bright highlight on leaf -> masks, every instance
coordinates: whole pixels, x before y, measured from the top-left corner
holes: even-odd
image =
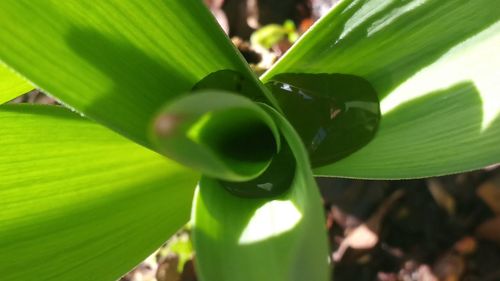
[[[9,70],[7,66],[0,61],[0,104],[4,103],[13,99],[18,96],[28,92],[34,88],[28,82],[18,75],[10,70]]]
[[[192,212],[193,228],[193,241],[197,255],[198,271],[203,280],[236,281],[271,280],[275,281],[306,280],[325,281],[329,279],[329,269],[327,263],[327,243],[324,228],[324,218],[320,196],[311,172],[305,149],[298,136],[286,120],[275,111],[264,105],[267,113],[271,116],[292,149],[295,158],[296,170],[292,184],[287,192],[271,198],[247,198],[235,196],[224,188],[218,180],[202,176],[196,193]]]
[[[500,86],[497,80],[500,75],[500,57],[498,54],[498,48],[500,45],[500,23],[497,23],[455,47],[451,49],[430,66],[422,69],[391,92],[383,101],[381,106],[383,113],[387,113],[394,109],[399,105],[433,92],[449,88],[464,81],[470,81],[477,89],[481,99],[482,113],[481,131],[483,132],[488,129],[497,118],[500,111]]]
[[[276,200],[271,200],[260,207],[255,211],[247,225],[243,231],[238,241],[240,245],[250,244],[275,237],[285,233],[291,230],[299,223],[302,218],[302,215],[292,201]]]

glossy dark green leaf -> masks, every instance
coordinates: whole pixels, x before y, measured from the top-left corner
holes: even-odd
[[[379,100],[375,91],[369,82],[357,76],[340,74],[322,74],[288,73],[276,75],[265,84],[275,96],[287,119],[299,134],[307,150],[313,168],[323,166],[342,159],[363,147],[372,140],[377,131],[380,118]]]
[[[263,84],[257,83],[247,78],[240,72],[226,69],[214,72],[206,76],[195,84],[192,89],[193,91],[202,90],[215,90],[232,92],[240,94],[254,101],[262,102],[266,102],[269,100],[263,95],[264,93],[258,88]]]
[[[480,168],[500,161],[500,117],[500,101],[499,97],[500,57],[497,50],[500,42],[500,2],[485,0],[411,0],[407,1],[385,0],[347,0],[339,3],[327,16],[322,19],[268,72],[261,78],[265,82],[280,73],[340,73],[360,76],[368,80],[378,93],[381,100],[382,119],[377,135],[372,142],[346,159],[314,170],[317,175],[369,178],[408,178],[447,174]]]
[[[105,128],[60,107],[29,105],[0,105],[0,272],[2,281],[37,280],[107,281],[116,280],[146,257],[166,240],[188,220],[191,201],[197,178],[196,174],[128,140]]]

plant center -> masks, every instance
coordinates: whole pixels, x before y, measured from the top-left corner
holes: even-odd
[[[329,164],[348,156],[361,148],[373,139],[378,128],[380,117],[379,99],[376,92],[369,82],[358,76],[342,74],[317,74],[288,73],[277,75],[270,79],[265,85],[273,94],[286,118],[296,130],[300,136],[308,152],[313,168]],[[239,196],[257,198],[277,196],[287,190],[292,184],[295,175],[296,161],[286,141],[282,139],[281,149],[274,155],[270,164],[263,174],[252,180],[244,182],[221,181],[222,185],[230,192]],[[240,93],[255,101],[263,101],[263,95],[258,87],[251,81],[238,72],[231,70],[222,70],[210,74],[196,84],[192,90],[209,89],[215,89]],[[237,155],[245,151],[244,144],[248,142],[253,143],[252,148],[258,147],[260,135],[254,135],[255,130],[250,130],[235,139],[220,142],[224,147],[227,142],[232,143],[224,151],[231,155]],[[243,151],[233,151],[233,149],[243,149]],[[254,155],[259,155],[258,151],[253,151]],[[263,147],[264,150],[269,151],[269,147]],[[241,128],[244,132],[247,128]]]
[[[267,198],[279,195],[289,189],[295,176],[296,162],[292,151],[284,138],[282,138],[280,151],[275,155],[267,169],[258,177],[252,180],[244,182],[240,182],[220,181],[223,186],[230,192],[240,197],[257,198]]]

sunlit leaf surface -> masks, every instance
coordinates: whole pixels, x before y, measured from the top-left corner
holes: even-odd
[[[4,103],[13,99],[20,95],[24,94],[34,88],[29,83],[19,76],[10,70],[0,60],[0,104]]]
[[[5,105],[0,108],[0,279],[5,281],[36,280],[108,281],[116,280],[157,248],[188,220],[191,201],[197,178],[195,174],[120,136],[61,107],[18,105]]]
[[[358,152],[339,162],[316,169],[314,174],[323,175],[368,178],[406,178],[430,176],[476,169],[500,161],[500,100],[499,96],[500,58],[497,51],[500,44],[500,2],[485,0],[460,1],[456,0],[415,0],[407,1],[385,0],[355,0],[342,2],[306,34],[277,65],[261,78],[265,81],[280,73],[343,73],[361,76],[371,82],[381,98],[382,118],[378,133],[374,140]]]
[[[265,280],[274,281],[309,280],[322,281],[329,280],[329,272],[327,264],[327,245],[323,211],[321,206],[319,193],[311,173],[305,150],[298,136],[284,120],[274,110],[268,110],[277,123],[293,151],[297,165],[293,184],[287,192],[277,197],[262,199],[236,197],[223,188],[217,180],[204,177],[199,184],[193,208],[193,236],[197,257],[198,267],[202,280],[237,281]]]
[[[240,72],[250,80],[256,81],[250,70],[201,1],[164,1],[160,0],[142,1],[38,1],[0,1],[0,59],[48,93],[56,97],[69,106],[136,141],[151,148],[146,135],[149,122],[165,102],[190,90],[193,85],[210,73],[223,69],[232,69]]]

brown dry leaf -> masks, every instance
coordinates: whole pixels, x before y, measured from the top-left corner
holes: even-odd
[[[398,273],[398,281],[438,281],[438,278],[434,274],[429,266],[425,264],[420,264],[413,260],[409,260],[404,263],[404,265]]]
[[[315,21],[311,18],[306,18],[300,22],[299,29],[299,33],[302,34],[306,32],[314,23]]]
[[[362,224],[353,230],[341,243],[339,247],[333,254],[333,260],[336,262],[340,261],[342,257],[348,248],[359,249],[369,249],[374,247],[378,242],[378,234],[370,229],[366,224]]]
[[[450,252],[449,252],[437,260],[433,268],[433,273],[437,276],[438,280],[445,281],[458,281],[461,277],[465,271],[465,261],[463,256]]]
[[[477,227],[476,232],[477,237],[485,239],[494,242],[498,245],[500,246],[500,216],[487,220]]]
[[[456,205],[455,199],[446,191],[444,187],[438,179],[430,179],[427,181],[428,185],[427,185],[430,192],[437,204],[446,211],[449,215],[453,215],[455,213]]]
[[[477,191],[477,195],[486,203],[495,214],[500,214],[500,176],[499,176],[487,181],[478,187]]]
[[[231,40],[232,42],[240,52],[248,63],[252,66],[255,67],[262,59],[262,55],[255,50],[251,45],[249,42],[243,40],[242,38],[238,37],[232,37]],[[260,71],[264,71],[267,69],[257,69]]]
[[[466,236],[455,243],[453,248],[459,253],[463,255],[467,255],[471,254],[475,252],[477,248],[477,242],[475,238],[470,236]]]
[[[159,262],[159,264],[158,269],[156,273],[156,277],[157,281],[180,281],[181,277],[177,269],[179,261],[179,257],[177,255],[173,254],[169,254]]]
[[[337,262],[341,260],[348,248],[359,249],[371,249],[378,243],[379,239],[378,234],[380,230],[382,220],[393,205],[404,194],[404,190],[397,190],[383,202],[376,212],[364,223],[347,232],[346,237],[340,244],[338,249],[332,255],[334,261]]]
[[[428,265],[420,265],[417,271],[418,278],[416,279],[419,281],[438,281],[438,279],[434,274]]]
[[[195,259],[193,257],[193,259],[188,261],[185,263],[181,277],[181,281],[197,281],[197,278],[194,263],[195,263]]]
[[[157,269],[157,265],[155,257],[156,253],[154,253],[126,275],[119,280],[122,281],[157,281],[155,278],[155,273]]]
[[[352,215],[348,214],[341,209],[335,205],[333,205],[330,210],[330,213],[333,218],[334,221],[344,229],[346,229],[346,233],[348,233],[353,229],[358,226],[362,224],[363,223],[359,219]]]

